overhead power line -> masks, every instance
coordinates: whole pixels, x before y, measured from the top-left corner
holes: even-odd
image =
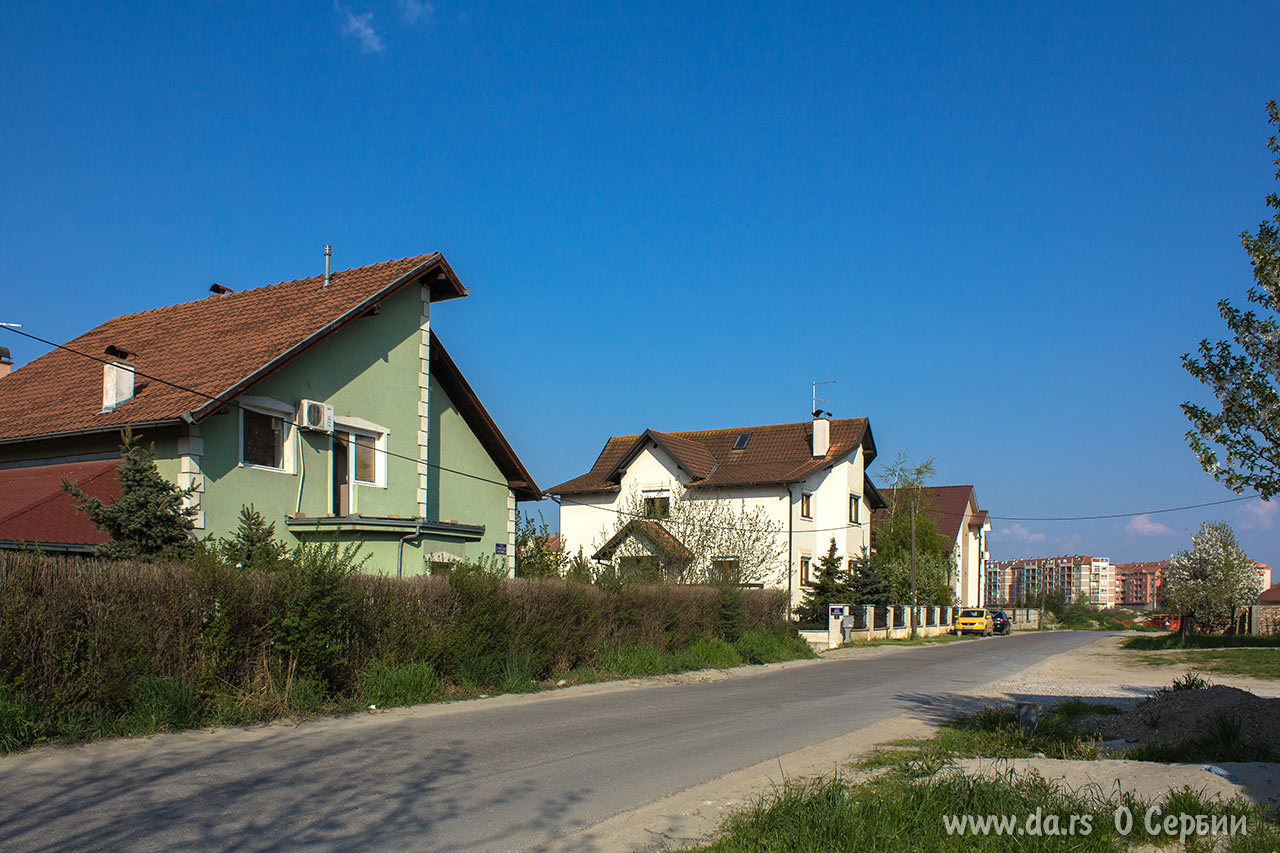
[[[1183,511],[1257,499],[1259,495],[1249,495],[1214,501],[1148,510],[1076,516],[987,516],[989,520],[1018,522],[1065,522],[1116,519]],[[351,439],[352,444],[387,456],[492,485],[510,489],[509,483],[466,472],[357,441],[354,434]],[[627,517],[662,521],[667,524],[678,525],[698,524],[677,519],[655,519],[644,514],[617,508],[601,506],[543,492],[540,497],[551,499],[561,506],[565,504],[587,507]],[[135,375],[237,409],[245,408],[238,401],[197,389],[134,369]],[[20,329],[13,324],[0,324],[0,328],[47,345],[102,364],[111,364],[107,359],[69,347]],[[814,533],[833,533],[863,527],[864,523],[850,523],[839,526],[823,528],[805,528],[799,532]],[[931,508],[930,514],[963,518],[967,514]],[[715,529],[731,532],[755,532],[747,528],[711,525]],[[281,418],[294,427],[302,427],[299,422]]]

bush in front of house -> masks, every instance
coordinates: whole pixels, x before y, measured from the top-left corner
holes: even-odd
[[[284,716],[406,704],[487,692],[520,692],[566,680],[576,683],[607,675],[639,675],[780,659],[779,655],[804,656],[787,637],[784,592],[682,585],[600,587],[566,580],[500,578],[479,570],[401,579],[360,573],[356,555],[332,546],[303,546],[270,571],[247,571],[204,549],[183,563],[120,562],[0,551],[0,753],[47,740],[170,730],[208,724],[246,724]]]

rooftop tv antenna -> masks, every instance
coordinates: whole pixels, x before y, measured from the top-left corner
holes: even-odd
[[[812,387],[812,405],[811,410],[814,417],[818,417],[822,413],[816,404],[819,402],[833,403],[833,401],[823,398],[818,397],[816,389],[820,385],[831,384],[835,384],[836,380],[826,380],[822,381],[815,381],[811,383]],[[825,412],[826,416],[831,416],[831,412]]]

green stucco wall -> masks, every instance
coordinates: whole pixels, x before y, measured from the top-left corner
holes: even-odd
[[[292,406],[304,398],[332,404],[337,422],[352,416],[387,429],[385,486],[351,483],[350,513],[368,517],[411,519],[417,516],[420,344],[420,289],[411,286],[385,299],[379,313],[356,319],[245,392],[245,396],[270,398]],[[331,513],[331,437],[298,429],[292,439],[294,460],[291,472],[268,470],[240,464],[240,411],[234,407],[199,424],[204,453],[199,460],[205,488],[200,501],[205,526],[196,535],[222,537],[233,535],[242,505],[253,505],[275,528],[280,540],[291,547],[301,539],[361,543],[368,571],[395,574],[402,531],[367,530],[317,533],[315,528],[286,527],[286,517],[298,512],[308,518],[325,518]],[[432,469],[429,474],[426,520],[485,526],[483,538],[476,542],[448,535],[428,535],[403,547],[403,574],[422,574],[428,554],[447,553],[467,560],[495,554],[495,544],[507,542],[508,494],[506,487]],[[502,483],[506,481],[433,376],[430,381],[428,458],[432,463]],[[0,462],[111,452],[118,448],[118,435],[110,433],[0,448]],[[155,442],[160,472],[172,482],[179,482],[179,428],[143,431],[143,440]]]

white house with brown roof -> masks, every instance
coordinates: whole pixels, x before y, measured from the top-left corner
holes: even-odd
[[[963,607],[982,606],[987,603],[984,588],[984,578],[990,557],[987,545],[987,534],[991,529],[987,511],[979,508],[973,485],[929,486],[923,489],[926,510],[945,542],[950,543],[953,562],[952,587],[957,605]],[[886,500],[892,502],[894,490],[885,489]]]
[[[761,584],[789,590],[793,607],[799,603],[833,537],[840,557],[857,556],[870,546],[870,512],[884,503],[864,471],[877,454],[869,423],[865,418],[829,420],[821,417],[808,422],[681,432],[662,432],[648,428],[642,434],[610,437],[589,471],[549,490],[560,502],[560,530],[565,553],[602,561],[612,559],[621,541],[629,537],[657,559],[660,554],[696,561],[688,540],[694,535],[671,518],[671,501],[717,502],[738,518],[766,518],[776,540],[776,558],[758,575]],[[730,553],[700,555],[714,563],[717,572],[729,577],[739,574],[741,555]]]

